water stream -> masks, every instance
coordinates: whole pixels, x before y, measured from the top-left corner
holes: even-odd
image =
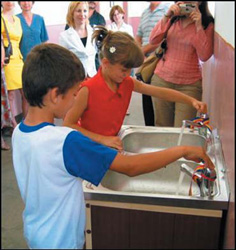
[[[179,137],[177,145],[178,146],[182,145],[181,144],[182,139],[185,126],[185,123],[182,124],[184,125],[182,125]]]

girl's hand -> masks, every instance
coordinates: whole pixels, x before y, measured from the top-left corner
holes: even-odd
[[[200,11],[198,7],[196,7],[194,11],[191,12],[189,16],[194,23],[195,21],[195,23],[197,30],[197,31],[201,29],[202,29],[202,16]]]
[[[102,144],[106,146],[114,148],[120,151],[124,150],[123,149],[122,143],[121,139],[117,136],[104,136],[101,141]]]
[[[198,112],[203,113],[208,113],[207,110],[207,104],[203,102],[197,100],[193,100],[192,105],[194,108],[198,110]]]

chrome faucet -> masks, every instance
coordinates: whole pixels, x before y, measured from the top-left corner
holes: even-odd
[[[184,163],[180,165],[180,170],[185,173],[192,178],[194,177],[192,176],[196,176],[196,182],[199,188],[201,197],[211,197],[214,190],[213,191],[214,185],[214,181],[216,178],[216,174],[215,170],[212,170],[208,168],[204,168],[202,172],[202,174],[196,172],[190,167],[186,164]]]
[[[185,127],[190,126],[191,129],[191,126],[194,131],[194,128],[198,128],[198,130],[199,134],[205,136],[207,139],[208,131],[209,131],[211,135],[212,130],[210,126],[210,125],[207,124],[203,121],[207,121],[209,118],[207,114],[202,114],[200,115],[200,119],[198,122],[197,119],[193,120],[183,120],[182,125],[182,127]],[[202,118],[202,122],[201,120]]]

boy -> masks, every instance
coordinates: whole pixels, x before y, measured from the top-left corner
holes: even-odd
[[[160,152],[131,156],[120,155],[117,151],[94,142],[77,131],[67,127],[53,125],[54,118],[63,118],[72,105],[80,83],[86,77],[81,63],[73,53],[58,45],[49,43],[36,46],[27,57],[23,70],[23,90],[29,105],[28,113],[24,121],[15,128],[12,139],[13,151],[13,162],[18,184],[25,207],[23,214],[24,228],[24,235],[30,248],[64,249],[77,248],[83,248],[84,243],[85,215],[85,209],[82,185],[83,178],[97,186],[108,169],[132,176],[153,171],[165,166],[181,157],[199,162],[200,159],[204,160],[207,167],[214,168],[212,162],[201,147],[178,146]]]

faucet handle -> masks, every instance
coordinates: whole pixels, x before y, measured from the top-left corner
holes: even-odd
[[[200,113],[200,118],[205,119],[209,119],[209,115],[206,113]]]

